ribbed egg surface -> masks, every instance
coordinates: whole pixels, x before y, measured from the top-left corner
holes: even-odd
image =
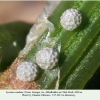
[[[52,48],[46,47],[37,52],[36,57],[36,61],[39,66],[43,69],[51,69],[56,66],[56,65],[58,61],[58,52]]]
[[[23,63],[19,64],[18,68],[17,66],[16,74],[19,79],[23,81],[32,81],[36,79],[38,73],[38,69],[36,65],[30,62],[21,62]]]
[[[65,11],[64,12],[60,18],[60,22],[63,28],[65,28],[67,30],[71,31],[75,29],[80,25],[82,18],[82,17],[79,11],[75,9],[69,9]]]

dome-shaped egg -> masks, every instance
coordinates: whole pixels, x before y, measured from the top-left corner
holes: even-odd
[[[75,9],[69,9],[65,11],[64,12],[60,18],[60,22],[63,28],[67,30],[71,31],[77,28],[80,24],[82,20],[82,17],[79,11]]]
[[[31,81],[35,80],[38,74],[38,70],[37,65],[34,64],[30,62],[23,62],[20,64],[19,65],[17,68],[16,73],[17,78],[18,78],[23,81]]]
[[[51,69],[55,67],[58,61],[58,52],[52,48],[46,47],[37,52],[36,57],[36,61],[38,65],[39,66],[43,69]]]

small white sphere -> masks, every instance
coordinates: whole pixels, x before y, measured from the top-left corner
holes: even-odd
[[[22,63],[18,65],[20,66],[18,66],[16,71],[16,75],[20,80],[25,81],[32,81],[36,79],[38,73],[38,69],[36,65],[30,62],[22,62]]]
[[[80,25],[82,18],[80,13],[78,13],[80,12],[75,9],[69,9],[65,11],[62,15],[60,19],[60,22],[63,28],[65,28],[67,30],[71,31],[75,29]]]
[[[56,66],[56,65],[58,61],[58,52],[56,51],[52,48],[47,47],[45,48],[44,48],[37,52],[36,57],[36,61],[39,66],[43,69],[51,69]]]

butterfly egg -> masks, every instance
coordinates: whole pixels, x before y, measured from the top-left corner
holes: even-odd
[[[65,28],[67,30],[71,31],[77,28],[80,24],[82,20],[82,17],[79,11],[75,9],[69,9],[65,11],[60,18],[60,22],[63,28]]]
[[[58,60],[58,52],[52,48],[46,47],[37,52],[36,57],[36,61],[39,66],[43,69],[50,69],[54,68],[57,64]]]
[[[30,62],[23,62],[20,64],[19,65],[17,68],[16,73],[17,78],[18,78],[23,81],[31,81],[35,80],[38,74],[38,70],[37,65],[34,64]]]

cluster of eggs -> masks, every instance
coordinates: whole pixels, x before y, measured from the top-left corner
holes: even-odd
[[[38,65],[41,68],[46,70],[54,68],[57,65],[59,53],[55,50],[52,48],[46,47],[44,48],[43,48],[39,51],[36,53],[36,63],[38,64],[35,64],[31,62],[23,62],[18,66],[16,71],[16,75],[20,80],[25,81],[31,81],[35,80],[38,75]],[[82,18],[80,12],[75,9],[69,9],[65,11],[64,12],[60,18],[60,22],[63,28],[67,30],[71,31],[78,27],[80,25]]]
[[[46,47],[42,49],[36,53],[36,63],[38,64],[35,64],[31,62],[23,62],[17,67],[16,74],[19,79],[23,81],[31,81],[35,80],[38,75],[38,66],[43,69],[47,69],[45,70],[50,69],[51,69],[55,67],[58,61],[58,52],[52,48]]]

